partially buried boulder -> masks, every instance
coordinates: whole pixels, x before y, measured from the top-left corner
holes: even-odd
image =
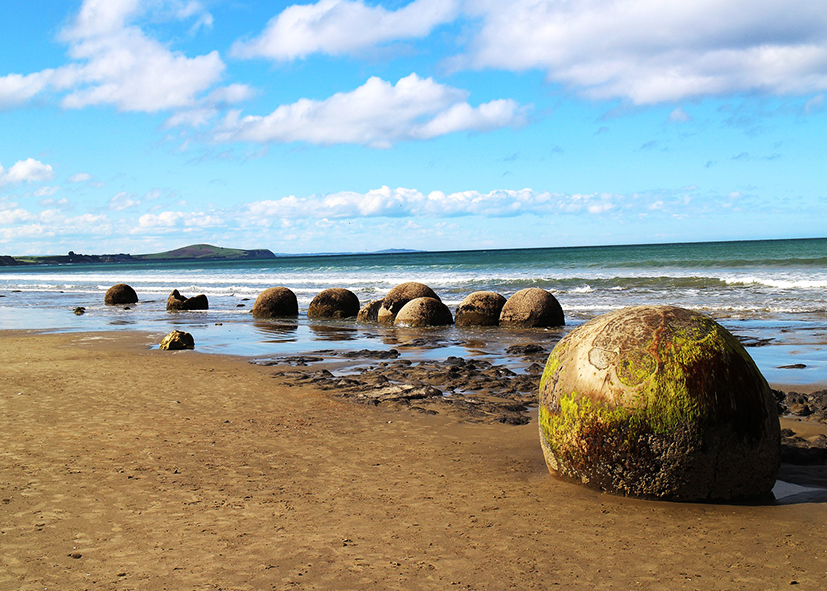
[[[382,300],[375,300],[371,301],[360,309],[357,315],[357,322],[378,322],[378,312],[382,305]]]
[[[528,288],[519,291],[512,295],[503,306],[499,320],[499,325],[525,328],[561,326],[565,324],[564,313],[557,299],[548,291],[538,288]]]
[[[176,288],[169,296],[166,305],[166,309],[169,311],[190,310],[205,310],[209,309],[207,295],[201,294],[189,298],[181,295]]]
[[[122,283],[114,285],[107,290],[105,294],[105,305],[117,305],[130,304],[138,302],[138,297],[135,291],[131,286]]]
[[[412,300],[403,306],[395,318],[394,325],[399,326],[418,327],[451,325],[454,322],[450,311],[447,306],[437,299],[429,297],[420,297]]]
[[[160,350],[175,350],[194,349],[195,345],[193,336],[190,333],[174,330],[164,337],[160,344]]]
[[[603,315],[577,328],[562,339],[550,354],[540,383],[539,406],[540,438],[547,465],[552,473],[599,489],[622,494],[685,501],[749,499],[768,495],[774,486],[780,462],[780,430],[775,401],[765,380],[741,344],[729,332],[704,314],[669,306],[638,306]]]
[[[358,314],[360,307],[360,303],[357,296],[349,290],[342,288],[330,288],[324,290],[315,296],[311,302],[307,312],[308,318],[333,318],[337,319],[354,317]]]
[[[298,316],[298,305],[296,296],[291,290],[285,287],[274,287],[266,289],[260,293],[255,302],[252,311],[252,315],[257,318],[266,318],[293,317]]]
[[[506,302],[506,298],[498,293],[487,291],[478,291],[472,293],[465,298],[457,308],[455,316],[455,324],[458,326],[494,326],[498,325],[501,311]]]
[[[406,282],[395,287],[388,292],[383,300],[377,315],[378,322],[382,324],[393,324],[396,316],[405,304],[416,298],[423,297],[429,297],[441,301],[437,295],[431,288],[424,284],[416,282]]]

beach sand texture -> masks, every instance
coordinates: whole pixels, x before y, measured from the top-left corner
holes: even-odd
[[[523,426],[464,423],[456,417],[397,412],[345,402],[305,386],[287,387],[272,368],[251,365],[239,358],[150,350],[158,337],[131,333],[40,335],[2,333],[0,347],[0,591],[58,589],[174,590],[353,589],[738,589],[827,589],[827,504],[820,502],[755,506],[665,503],[611,496],[551,478],[544,464],[535,421]]]

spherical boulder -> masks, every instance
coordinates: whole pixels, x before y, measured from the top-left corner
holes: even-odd
[[[519,291],[512,295],[503,306],[499,320],[500,326],[520,327],[524,328],[561,326],[565,324],[564,313],[557,299],[548,291],[538,288],[528,288]]]
[[[264,290],[258,296],[254,303],[252,310],[252,315],[257,318],[268,318],[291,317],[298,316],[298,305],[296,296],[291,290],[285,287],[273,287]]]
[[[420,297],[410,301],[403,306],[395,317],[394,326],[422,327],[431,326],[441,326],[453,324],[453,319],[450,311],[447,306],[437,299],[429,297]]]
[[[636,306],[598,317],[572,331],[556,345],[549,357],[540,383],[539,402],[540,439],[547,465],[553,474],[610,492],[679,501],[730,500],[765,497],[774,486],[780,462],[780,430],[775,401],[765,379],[739,341],[707,315],[671,306]]]
[[[168,297],[166,304],[167,311],[205,310],[209,309],[208,299],[206,295],[200,294],[189,298],[181,295],[179,291],[175,288]]]
[[[341,288],[330,288],[324,290],[315,296],[311,302],[307,312],[308,318],[335,318],[337,319],[355,317],[358,313],[360,308],[360,303],[358,298],[354,293],[349,290]]]
[[[424,284],[416,282],[407,282],[396,286],[387,293],[378,312],[377,317],[378,322],[382,324],[393,324],[396,316],[403,306],[412,300],[421,297],[429,297],[441,301],[437,295],[431,288]]]
[[[159,346],[161,350],[173,350],[194,349],[195,345],[193,336],[190,333],[174,330],[163,338]]]
[[[130,304],[138,302],[138,297],[134,289],[130,286],[126,284],[116,284],[108,289],[105,294],[105,305],[117,305]]]
[[[378,312],[382,305],[382,300],[373,300],[362,307],[357,314],[357,322],[378,322]]]
[[[506,298],[498,293],[487,291],[478,291],[470,294],[460,303],[456,310],[455,317],[455,324],[458,326],[494,326],[498,325],[502,308],[506,302]]]

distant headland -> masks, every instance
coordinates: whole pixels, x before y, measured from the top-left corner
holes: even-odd
[[[191,260],[252,260],[277,258],[272,251],[265,249],[255,249],[251,250],[219,247],[207,244],[195,244],[164,252],[134,255],[125,253],[111,254],[81,254],[71,251],[66,255],[32,256],[0,256],[0,266],[50,264],[120,263],[125,262]]]
[[[0,266],[49,265],[76,264],[119,263],[154,261],[185,261],[260,260],[284,257],[315,256],[357,254],[355,253],[337,253],[277,254],[267,249],[243,249],[219,247],[207,244],[195,244],[164,252],[132,255],[127,253],[109,254],[82,254],[71,251],[65,255],[29,256],[18,256],[0,255]],[[396,254],[422,252],[408,249],[386,249],[367,254]]]

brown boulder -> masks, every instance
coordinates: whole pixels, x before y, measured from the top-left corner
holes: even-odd
[[[394,325],[399,326],[418,327],[451,325],[453,321],[451,313],[447,306],[437,299],[429,297],[420,297],[412,300],[405,304],[399,311],[394,320]]]
[[[510,297],[502,308],[499,321],[501,326],[524,327],[523,328],[561,326],[565,324],[564,313],[557,299],[548,291],[538,288],[527,288],[517,292]]]
[[[193,336],[190,333],[174,330],[164,337],[160,344],[160,350],[173,350],[194,349],[195,345]]]
[[[115,305],[130,304],[138,302],[138,296],[132,287],[126,284],[116,284],[108,289],[105,294],[105,305]]]
[[[382,300],[373,300],[360,309],[357,315],[357,322],[378,322],[378,312],[382,305]]]
[[[732,334],[704,314],[671,306],[635,306],[600,316],[572,331],[557,344],[548,359],[539,387],[539,421],[541,444],[550,472],[596,488],[617,493],[683,501],[748,499],[768,495],[775,483],[780,461],[780,431],[776,402],[767,383],[745,349]]]
[[[296,296],[291,290],[285,287],[274,287],[266,289],[260,293],[255,302],[252,311],[252,315],[257,318],[266,318],[293,317],[298,316],[298,305]]]
[[[428,297],[441,301],[435,292],[428,286],[417,282],[406,282],[395,287],[387,293],[378,312],[377,319],[380,324],[393,324],[397,314],[407,303],[414,299],[422,297]]]
[[[506,302],[506,298],[500,294],[488,291],[478,291],[470,294],[463,300],[457,308],[455,316],[455,322],[457,326],[494,326],[498,325],[502,308]]]
[[[188,298],[181,295],[176,288],[169,296],[166,305],[166,309],[169,311],[188,310],[205,310],[209,309],[207,295],[201,294]]]
[[[315,296],[311,302],[307,312],[308,318],[334,318],[339,319],[357,316],[360,308],[360,303],[357,296],[349,290],[341,288],[330,288],[324,290]]]

